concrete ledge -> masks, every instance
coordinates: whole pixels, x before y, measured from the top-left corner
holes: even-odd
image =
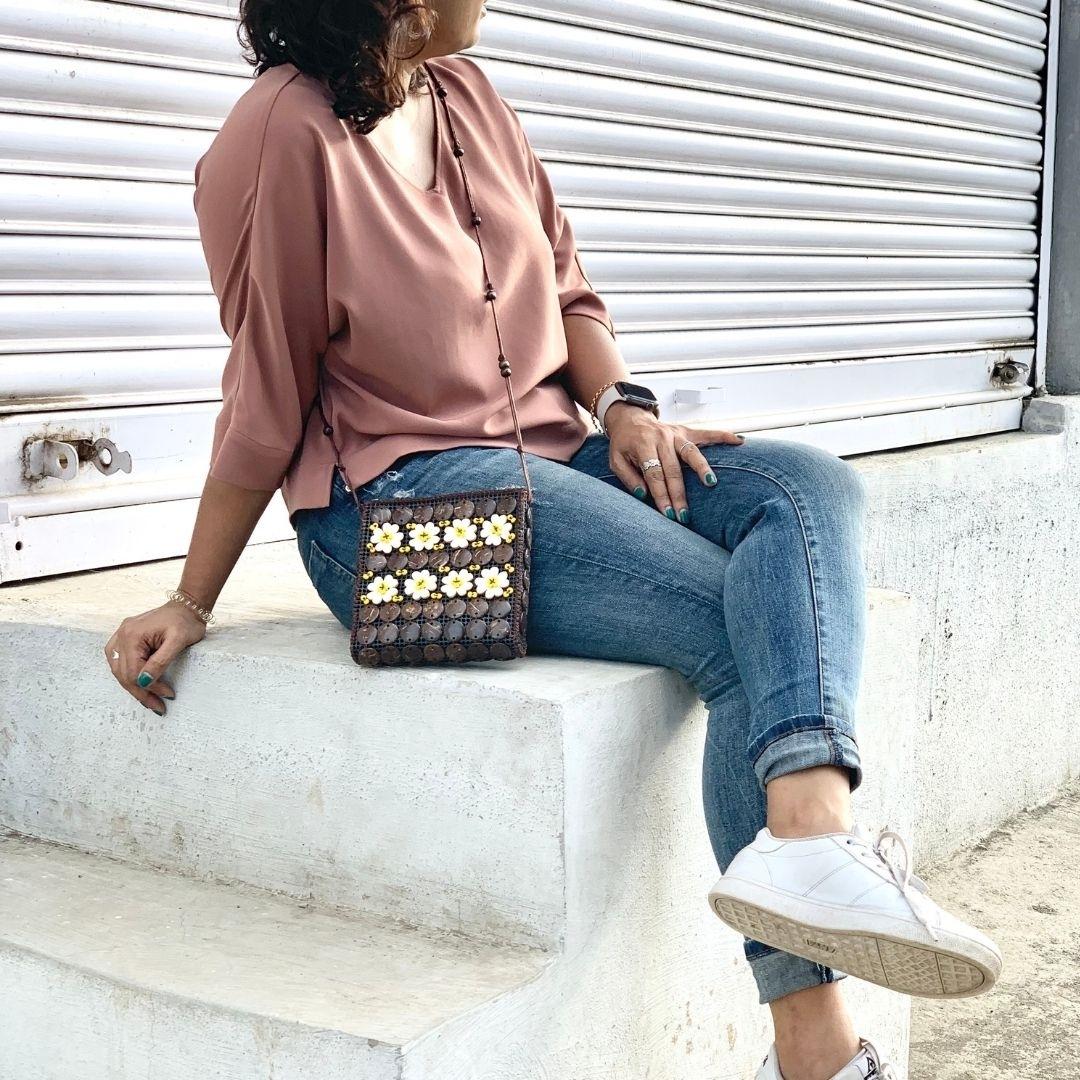
[[[446,669],[359,670],[348,657],[346,632],[327,614],[304,575],[293,543],[248,548],[220,605],[222,624],[174,667],[178,698],[161,719],[125,695],[109,676],[100,650],[120,610],[140,610],[158,596],[157,581],[175,580],[180,564],[148,564],[86,576],[76,597],[65,580],[54,579],[7,590],[0,620],[5,659],[0,671],[0,696],[7,714],[0,780],[0,822],[16,831],[135,861],[222,880],[239,880],[325,903],[521,944],[558,945],[565,930],[565,852],[570,774],[583,753],[597,753],[579,780],[585,793],[610,780],[613,805],[633,798],[633,776],[644,769],[635,748],[665,721],[680,725],[690,712],[704,712],[679,674],[654,666],[542,656]],[[882,594],[874,598],[872,637],[885,640],[884,656],[905,648],[896,629],[902,600]],[[628,740],[626,768],[614,769],[612,743]],[[273,606],[256,600],[268,580],[275,583]],[[41,669],[40,656],[65,658]]]
[[[309,900],[340,918],[397,919],[402,926],[457,932],[494,948],[541,946],[552,958],[539,977],[508,990],[483,1009],[464,1010],[408,1045],[396,1066],[403,1080],[577,1080],[586,1075],[691,1080],[750,1075],[767,1045],[767,1012],[760,1008],[738,936],[713,915],[706,896],[718,873],[702,817],[700,779],[706,712],[682,676],[662,667],[540,656],[442,671],[358,669],[347,656],[346,637],[309,587],[292,544],[248,549],[222,601],[223,627],[176,666],[177,700],[164,719],[141,708],[111,682],[100,650],[120,611],[144,609],[175,576],[178,564],[152,564],[87,576],[3,590],[0,678],[0,823],[24,833],[124,859],[132,870],[155,866],[196,879],[248,883],[280,894],[274,904]],[[867,780],[857,797],[862,821],[909,829],[917,647],[913,605],[899,594],[874,591],[861,713]],[[906,1058],[908,999],[851,980],[852,999],[861,1021],[899,1062]],[[89,981],[29,963],[34,943],[9,941],[0,992],[23,976],[85,989],[97,1009],[114,1000],[111,975],[98,967]],[[192,1075],[179,1038],[157,1046],[153,1032],[139,1028],[129,1062],[79,1080],[136,1080],[139,1060],[176,1058],[177,1077]],[[101,1045],[111,1045],[125,1021],[102,1021]],[[291,1078],[292,1050],[282,1051],[281,1075]],[[275,581],[273,604],[258,599],[267,580]]]

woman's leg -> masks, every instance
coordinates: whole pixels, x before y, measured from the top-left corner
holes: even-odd
[[[982,977],[991,986],[1001,963],[993,942],[895,884],[885,863],[852,838],[769,840],[765,854],[740,849],[768,821],[781,838],[848,828],[850,790],[863,779],[851,721],[862,653],[863,585],[859,541],[863,490],[853,469],[833,456],[799,444],[760,440],[702,448],[720,482],[706,488],[688,468],[685,472],[691,515],[689,526],[678,524],[629,494],[607,466],[607,437],[592,434],[568,464],[528,455],[536,495],[528,630],[530,651],[662,664],[682,673],[708,707],[706,754],[702,774],[707,820],[720,868],[749,855],[758,862],[805,866],[808,848],[831,847],[848,861],[859,896],[839,902],[861,919],[888,919],[924,957],[944,956],[951,965],[950,985],[917,993],[967,995]],[[854,1039],[831,969],[750,941],[746,946],[762,1000],[771,1003],[786,1080],[819,1080],[847,1062]],[[435,495],[439,491],[523,483],[515,449],[468,446],[409,455],[360,490],[361,498]],[[341,622],[349,626],[356,547],[356,510],[336,479],[331,507],[294,514],[300,550],[317,590]]]
[[[697,532],[673,522],[625,492],[607,467],[607,439],[592,435],[568,465],[529,454],[529,469],[536,493],[528,633],[530,650],[665,665],[682,672],[699,692],[708,709],[708,729],[703,774],[706,821],[721,869],[751,839],[765,822],[765,797],[746,750],[751,743],[752,710],[728,636],[725,597],[732,559],[729,553]],[[451,488],[521,484],[516,451],[502,448],[460,447],[408,456],[357,492],[362,499],[426,494]],[[356,538],[355,508],[335,476],[333,501],[326,509],[299,512],[294,518],[300,549],[316,587],[343,624],[348,625]],[[762,1001],[809,986],[832,982],[837,975],[819,965],[756,943],[746,950],[760,977]],[[722,497],[712,490],[704,492],[718,509]]]
[[[806,605],[805,585],[793,599],[783,590],[788,573],[807,576],[805,557],[792,568],[788,542],[777,531],[781,519],[775,486],[748,469],[731,475],[733,480],[702,491],[690,511],[735,548],[735,558],[710,538],[666,518],[624,491],[607,467],[606,437],[591,435],[569,466],[530,455],[530,472],[536,494],[529,627],[530,650],[660,664],[681,671],[708,706],[709,720],[703,787],[708,827],[721,869],[766,821],[760,769],[776,775],[830,762],[858,772],[858,759],[851,733],[838,724],[828,729],[811,684],[817,684],[816,651],[804,647],[798,622],[785,626],[784,606]],[[503,448],[464,447],[410,456],[360,490],[360,498],[427,494],[475,486],[517,485],[522,481],[516,451]],[[805,1014],[816,1018],[813,1046],[850,1042],[850,1031],[834,1039],[837,974],[825,967],[754,942],[745,943],[763,1002],[798,997],[802,1023],[787,1025],[806,1042]],[[295,518],[300,546],[315,585],[343,624],[348,625],[356,536],[355,507],[336,483],[334,501],[324,510],[300,512]],[[748,541],[759,559],[774,559],[759,585],[769,610],[764,641],[760,624],[745,629],[748,647],[766,650],[762,664],[749,665],[747,685],[729,638],[725,591],[734,584],[746,600],[744,577],[755,574],[753,558],[737,560],[739,543]],[[788,1007],[779,1014],[778,1046],[783,1046]],[[780,694],[771,685],[774,679],[785,687]],[[724,448],[742,454],[748,446]]]
[[[724,617],[741,680],[704,691],[709,713],[703,768],[703,799],[711,839],[721,870],[765,821],[775,836],[796,837],[851,828],[850,791],[862,781],[852,722],[863,648],[865,599],[861,541],[863,489],[855,470],[834,456],[799,444],[758,439],[738,447],[719,444],[701,448],[719,482],[707,488],[690,468],[683,469],[692,529],[733,554],[724,573]],[[745,951],[754,968],[761,1002],[771,1004],[779,1060],[787,1080],[830,1076],[854,1056],[860,1044],[835,979],[845,977],[813,964],[820,986],[810,982],[809,962],[749,940]],[[608,466],[606,438],[593,435],[570,464],[623,489]]]

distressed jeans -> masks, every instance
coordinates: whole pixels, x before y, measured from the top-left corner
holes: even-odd
[[[653,664],[675,669],[689,681],[708,710],[702,772],[703,813],[716,861],[722,871],[766,822],[765,784],[777,777],[825,763],[848,769],[852,790],[863,781],[853,721],[864,639],[865,591],[861,544],[864,489],[855,469],[834,455],[799,443],[751,437],[742,445],[713,444],[700,447],[718,481],[710,488],[684,463],[683,474],[690,517],[687,525],[670,519],[626,489],[608,465],[608,436],[594,431],[567,463],[527,453],[534,495],[533,548],[527,632],[529,651]],[[464,446],[406,454],[356,491],[362,499],[522,484],[518,451],[509,447]],[[292,517],[303,562],[318,594],[343,626],[350,626],[358,525],[355,505],[335,472],[329,507],[296,511]],[[743,945],[763,1004],[805,987],[844,978],[844,974],[746,938]]]

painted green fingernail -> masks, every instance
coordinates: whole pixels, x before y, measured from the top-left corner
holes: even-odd
[[[665,513],[670,519],[675,520],[675,513],[673,507],[669,506],[665,509]]]
[[[645,499],[645,490],[642,486],[637,486],[634,491],[634,495],[640,499]]]
[[[689,521],[690,516],[688,508],[682,508],[679,512],[679,520],[684,524]]]
[[[717,481],[715,476],[711,471],[705,474],[705,483],[710,486],[715,485]]]
[[[148,672],[142,672],[137,679],[138,686],[144,688],[149,686],[153,682],[153,678]]]

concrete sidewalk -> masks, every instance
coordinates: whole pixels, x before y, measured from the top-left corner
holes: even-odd
[[[1048,1077],[1080,1077],[1080,903],[1075,885],[1080,874],[1080,787],[1074,787],[1047,806],[1019,814],[977,846],[919,874],[928,881],[933,896],[946,907],[967,918],[994,937],[1004,952],[1003,976],[993,991],[975,998],[943,1003],[913,998],[910,1080],[1044,1080]]]

